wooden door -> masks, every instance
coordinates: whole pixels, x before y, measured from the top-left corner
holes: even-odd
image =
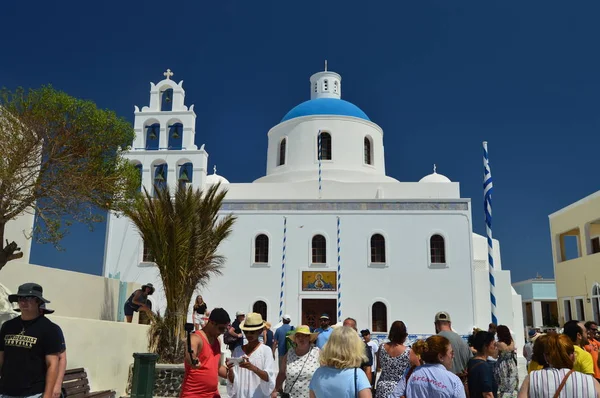
[[[308,325],[312,328],[316,328],[320,327],[320,323],[319,318],[323,313],[327,313],[330,318],[330,324],[333,325],[337,323],[336,316],[337,299],[302,299],[302,324]]]

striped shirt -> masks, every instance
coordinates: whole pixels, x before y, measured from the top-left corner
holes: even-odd
[[[552,398],[565,376],[569,371],[569,369],[558,369],[549,368],[530,372],[529,391],[529,398]],[[568,378],[559,396],[561,398],[571,398],[596,397],[596,392],[593,377],[579,372],[575,371]]]

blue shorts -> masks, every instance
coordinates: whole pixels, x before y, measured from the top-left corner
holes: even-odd
[[[129,303],[125,303],[124,308],[124,314],[127,316],[133,316],[134,312],[138,311],[136,310],[138,309],[134,309],[131,305],[130,307]]]

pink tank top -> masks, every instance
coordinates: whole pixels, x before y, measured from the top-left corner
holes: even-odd
[[[221,353],[220,343],[216,338],[214,342],[211,346],[203,333],[196,331],[196,335],[200,336],[203,342],[203,347],[198,356],[201,366],[197,369],[192,368],[186,361],[185,366],[185,373],[180,395],[180,398],[220,398],[218,387],[218,372]]]

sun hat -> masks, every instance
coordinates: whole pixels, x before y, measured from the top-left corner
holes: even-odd
[[[46,304],[51,302],[43,297],[43,289],[41,285],[34,283],[26,283],[19,286],[17,294],[12,294],[8,296],[9,302],[18,302],[19,297],[35,297],[39,299]]]
[[[155,288],[154,288],[152,283],[147,283],[141,286],[141,290],[143,290],[147,287],[151,288],[151,292],[148,294],[151,295],[155,292]]]
[[[534,329],[530,329],[528,332],[528,336],[529,338],[533,338],[538,332]]]
[[[435,316],[435,322],[451,322],[450,314],[444,311],[439,311]]]
[[[261,314],[252,312],[247,315],[245,319],[240,325],[240,329],[244,331],[255,331],[264,328],[265,324]]]
[[[289,337],[290,340],[295,343],[295,338],[296,334],[301,334],[310,336],[310,341],[311,343],[317,340],[318,333],[311,333],[310,328],[308,325],[301,325],[296,328],[295,333],[291,334]]]
[[[545,333],[537,333],[532,337],[530,339],[532,343],[536,343],[534,342],[540,337],[546,335]]]

